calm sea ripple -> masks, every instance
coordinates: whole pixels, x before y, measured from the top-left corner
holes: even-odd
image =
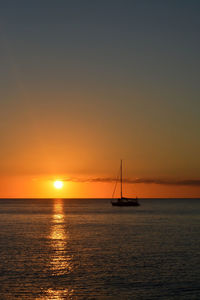
[[[140,207],[112,207],[109,200],[98,200],[40,199],[0,199],[0,299],[35,299],[40,300],[53,299],[57,300],[70,299],[181,299],[200,299],[200,245],[199,241],[200,231],[200,199],[142,199]]]

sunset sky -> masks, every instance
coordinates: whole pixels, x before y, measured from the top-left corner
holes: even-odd
[[[0,197],[111,197],[121,158],[124,160],[124,176],[130,180],[126,185],[126,194],[141,197],[200,197],[200,35],[200,1],[170,0],[165,1],[155,0],[119,1],[115,0],[99,1],[65,1],[10,0],[1,2],[0,17],[0,188]],[[63,189],[57,190],[52,186],[55,179],[65,180]]]

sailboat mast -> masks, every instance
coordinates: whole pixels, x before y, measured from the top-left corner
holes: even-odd
[[[121,200],[122,198],[122,159],[121,161],[120,173],[121,187]]]

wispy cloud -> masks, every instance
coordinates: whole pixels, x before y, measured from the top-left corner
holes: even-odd
[[[166,179],[146,178],[138,178],[134,179],[126,178],[122,180],[124,181],[123,182],[130,184],[151,184],[166,185],[185,186],[200,186],[200,179]],[[115,178],[109,177],[100,177],[86,178],[71,177],[67,178],[63,178],[63,181],[77,182],[84,183],[107,183],[119,181],[120,180]]]

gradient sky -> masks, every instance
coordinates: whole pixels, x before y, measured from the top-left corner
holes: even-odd
[[[142,183],[128,184],[127,190],[131,195],[132,191],[142,197],[191,197],[200,197],[200,83],[200,1],[173,0],[99,1],[60,1],[22,1],[8,1],[1,2],[0,19],[0,175],[0,197],[88,197],[110,197],[112,193],[112,186],[109,180],[116,176],[120,158],[124,159],[126,177],[134,180],[139,178]],[[51,181],[57,178],[66,179],[65,187],[61,194],[53,190]],[[96,178],[101,178],[98,182],[90,182]],[[107,182],[101,182],[107,177]]]

